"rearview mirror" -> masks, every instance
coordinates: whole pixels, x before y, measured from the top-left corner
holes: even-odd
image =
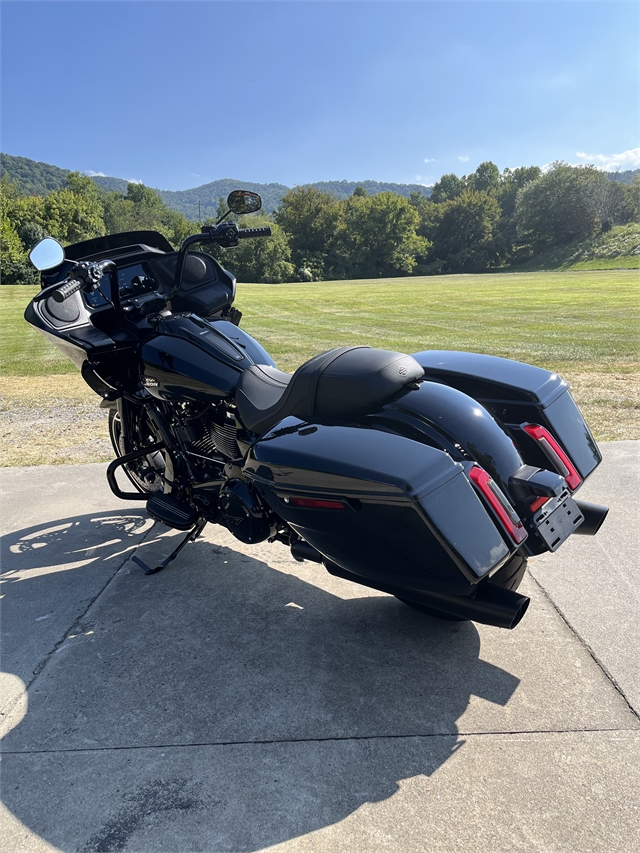
[[[40,271],[51,269],[58,266],[63,262],[65,257],[63,248],[54,238],[46,237],[36,244],[29,254],[29,258],[34,267]]]
[[[229,210],[236,214],[248,214],[258,211],[262,206],[261,197],[256,193],[244,190],[237,190],[230,193],[227,199],[227,203]]]

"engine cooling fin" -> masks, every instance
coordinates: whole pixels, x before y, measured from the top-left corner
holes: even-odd
[[[233,423],[228,421],[222,424],[211,421],[210,426],[210,437],[219,452],[231,459],[238,459],[241,455],[237,441],[237,428],[234,421]]]

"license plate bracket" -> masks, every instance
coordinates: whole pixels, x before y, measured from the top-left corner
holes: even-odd
[[[534,519],[538,533],[546,545],[549,551],[553,552],[557,550],[584,520],[584,517],[573,498],[568,495],[558,499],[556,506],[547,510],[548,503]]]

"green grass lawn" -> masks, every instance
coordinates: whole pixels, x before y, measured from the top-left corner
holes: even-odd
[[[640,255],[630,255],[626,256],[620,256],[613,258],[605,258],[585,260],[574,263],[570,266],[570,270],[591,270],[614,269],[640,269]]]
[[[410,353],[424,349],[455,349],[488,353],[528,362],[554,369],[580,369],[595,365],[619,369],[638,361],[640,322],[640,275],[633,271],[466,275],[284,285],[239,285],[236,304],[244,313],[242,326],[261,342],[283,369],[290,370],[312,355],[330,347],[351,344],[366,344]]]
[[[624,369],[637,363],[640,338],[640,275],[634,270],[608,270],[537,273],[466,275],[277,285],[239,284],[236,305],[243,313],[242,327],[263,344],[283,370],[292,370],[312,355],[335,346],[361,344],[407,352],[429,349],[456,349],[489,353],[532,363],[552,369]],[[72,373],[77,369],[23,319],[24,308],[38,288],[24,286],[0,287],[0,368],[4,377]]]

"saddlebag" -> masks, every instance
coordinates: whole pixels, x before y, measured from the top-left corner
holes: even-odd
[[[508,545],[478,497],[466,474],[465,468],[441,450],[386,431],[357,427],[314,425],[289,416],[252,447],[243,471],[273,510],[328,561],[360,577],[459,595],[470,595],[478,581],[496,572],[516,548],[513,544]]]
[[[481,403],[509,434],[526,464],[549,469],[549,460],[538,441],[522,428],[526,425],[538,425],[549,431],[567,454],[583,480],[595,469],[602,459],[599,449],[569,391],[569,384],[556,374],[528,364],[497,357],[474,353],[436,350],[419,352],[412,355],[425,371],[425,379],[457,389]]]

